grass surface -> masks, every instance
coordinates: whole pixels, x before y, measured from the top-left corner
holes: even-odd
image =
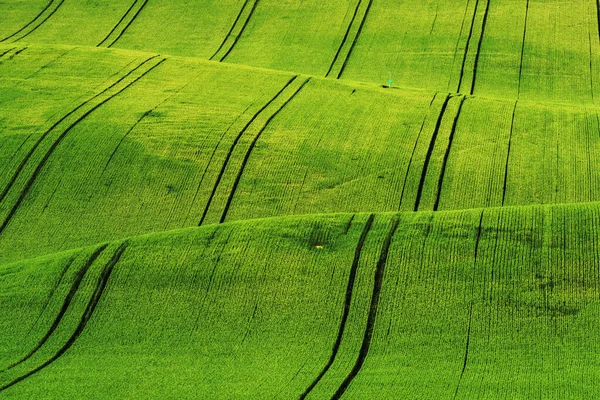
[[[280,399],[467,398],[595,398],[600,392],[596,380],[598,292],[598,155],[600,150],[599,85],[600,7],[597,2],[508,0],[394,2],[387,0],[284,1],[260,0],[177,2],[162,0],[36,0],[0,2],[0,396],[8,398],[218,398]]]

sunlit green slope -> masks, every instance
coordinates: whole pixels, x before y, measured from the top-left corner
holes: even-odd
[[[296,214],[461,209],[492,206],[599,201],[597,157],[600,143],[597,109],[507,101],[429,92],[385,89],[357,83],[344,84],[325,79],[152,54],[101,49],[32,47],[9,51],[0,62],[2,104],[0,191],[0,263],[144,233],[243,219]]]
[[[37,17],[33,11],[43,7],[38,0],[0,3],[0,9],[6,22],[2,28],[4,43],[55,43],[122,48],[194,57],[294,72],[384,84],[391,76],[396,85],[511,99],[582,103],[594,103],[600,92],[600,37],[598,5],[594,1],[534,0],[510,1],[492,0],[404,1],[380,0],[289,1],[271,0],[240,0],[188,2],[176,2],[168,0],[113,0],[98,2],[75,0],[50,0]]]
[[[593,397],[598,390],[593,367],[597,350],[598,303],[597,204],[589,205],[495,209],[465,211],[289,217],[202,227],[141,237],[1,266],[2,308],[0,394],[5,398],[79,397],[83,390],[87,397],[154,398],[339,398],[409,398],[415,393],[428,398],[522,398]]]

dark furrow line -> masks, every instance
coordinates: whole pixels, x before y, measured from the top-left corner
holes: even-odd
[[[215,53],[208,59],[213,60],[215,56],[219,53],[227,41],[229,37],[232,33],[234,29],[242,15],[247,5],[250,0],[245,0],[245,1],[240,10],[229,30],[218,48],[215,52]]]
[[[418,211],[423,189],[428,167],[439,131],[443,117],[445,113],[448,103],[451,97],[447,95],[442,106],[440,113],[438,117],[434,131],[432,136],[430,142],[423,166],[420,180],[419,185],[417,190],[417,194],[414,207],[414,211]]]
[[[123,142],[128,136],[142,120],[148,116],[153,110],[154,109],[152,109],[143,113],[142,115],[126,133],[121,139],[111,154],[104,167],[101,174],[99,179],[101,179],[108,167],[108,166],[119,149]]]
[[[597,18],[598,34],[599,42],[600,40],[600,0],[596,0]]]
[[[481,52],[481,48],[483,39],[485,32],[488,14],[489,10],[489,6],[490,0],[487,0],[482,23],[482,28],[477,47],[476,57],[475,58],[473,72],[470,94],[473,95],[475,87],[478,67],[479,59]]]
[[[239,40],[247,26],[260,0],[255,0],[249,14],[242,27],[239,33],[235,38],[233,43],[231,46],[219,61],[221,62],[225,60],[225,59],[230,53],[233,49]]]
[[[352,214],[350,218],[346,224],[344,230],[344,235],[347,235],[353,222],[355,218],[356,214]]]
[[[50,12],[47,17],[42,20],[41,22],[28,32],[24,35],[15,40],[14,42],[21,40],[29,35],[35,31],[41,26],[51,17],[55,14],[57,10],[61,7],[64,2],[64,0],[60,0],[59,4],[57,5],[55,9]]]
[[[13,37],[18,34],[24,30],[32,24],[39,18],[41,17],[44,12],[49,9],[49,8],[54,2],[54,0],[50,0],[46,6],[29,22],[24,26],[9,36],[4,38],[0,40],[0,44],[1,43]]]
[[[480,215],[479,225],[477,230],[475,247],[474,256],[473,271],[471,291],[471,297],[469,307],[467,334],[465,345],[465,351],[463,360],[463,364],[461,372],[453,398],[456,399],[458,394],[463,377],[467,367],[469,350],[471,329],[473,308],[474,297],[475,274],[475,270],[479,248],[481,234],[482,230],[482,226],[484,211],[482,211]]]
[[[28,336],[36,325],[47,308],[55,292],[62,282],[67,271],[73,263],[76,257],[71,257],[68,261],[61,272],[59,278],[49,293],[38,315],[28,331],[26,336]],[[5,369],[12,368],[10,366]]]
[[[516,100],[514,106],[511,120],[511,124],[508,143],[508,148],[505,166],[505,170],[503,188],[502,202],[502,206],[504,206],[507,186],[507,181],[509,165],[509,161],[511,146],[513,132],[515,116],[518,100]]]
[[[465,101],[466,97],[462,96],[460,101],[457,112],[454,119],[452,127],[450,132],[449,139],[444,156],[442,163],[440,175],[438,179],[438,185],[437,194],[433,209],[435,211],[437,211],[439,205],[445,172],[455,133],[462,108]]]
[[[524,25],[522,44],[520,59],[519,73],[518,86],[517,100],[519,99],[522,76],[522,70],[524,55],[524,49],[526,37],[527,27],[528,16],[529,4],[529,0],[526,0],[526,11]]]
[[[266,128],[275,117],[289,104],[312,78],[307,78],[300,86],[267,120],[251,143],[245,155],[233,185],[220,220],[220,224],[224,222],[242,175],[252,152],[257,142]]]
[[[0,388],[0,393],[38,372],[54,362],[64,354],[74,343],[81,334],[92,316],[102,296],[115,265],[119,262],[122,255],[128,246],[128,242],[124,242],[115,252],[100,274],[93,294],[89,301],[77,327],[74,332],[63,346],[59,349],[57,353],[44,363],[23,375],[17,378]]]
[[[332,61],[328,70],[325,76],[328,77],[332,70],[334,65],[336,62],[344,45],[346,42],[350,32],[351,28],[358,13],[359,8],[361,3],[362,3],[362,0],[358,0],[353,15],[341,42]]]
[[[589,53],[589,62],[590,82],[590,86],[592,101],[594,104],[594,90],[593,69],[593,57],[592,46],[591,33],[588,28],[588,33]]]
[[[55,128],[66,119],[93,100],[105,93],[118,84],[146,63],[159,56],[154,56],[149,58],[134,68],[114,83],[92,97],[82,103],[62,117],[43,133],[33,146],[17,168],[15,172],[4,189],[0,194],[0,204],[6,196],[32,155],[37,149],[41,143],[49,134]]]
[[[462,82],[464,75],[464,71],[469,48],[472,36],[474,24],[477,13],[478,6],[479,0],[476,0],[476,2],[474,10],[470,28],[463,56],[463,59],[459,79],[457,91],[460,93]]]
[[[50,157],[58,146],[70,131],[74,127],[80,122],[97,109],[121,93],[141,79],[164,62],[166,58],[163,59],[150,68],[123,88],[91,108],[81,116],[66,129],[52,144],[40,162],[35,169],[32,175],[26,183],[19,197],[0,227],[0,235],[1,235],[28,193],[36,179]]]
[[[356,247],[354,257],[349,274],[345,300],[342,318],[339,325],[338,334],[333,346],[331,355],[327,363],[319,374],[302,394],[299,398],[301,400],[305,399],[319,382],[330,368],[334,362],[338,352],[343,336],[349,314],[356,277],[362,251],[367,236],[372,226],[374,219],[374,214],[370,214],[362,232]]]
[[[463,32],[467,14],[469,8],[470,0],[467,0],[467,2],[463,16],[461,27],[457,40],[455,47],[452,66],[452,70],[454,69],[454,65],[456,61],[456,57],[458,52],[458,49]],[[448,89],[449,89],[452,78],[452,74],[451,73],[449,78],[448,85]]]
[[[18,361],[10,365],[5,369],[0,372],[4,372],[17,366],[30,358],[44,345],[57,328],[68,309],[83,279],[91,266],[104,250],[106,249],[107,245],[103,245],[95,250],[83,267],[79,270],[63,303],[60,310],[46,334],[42,337],[38,343],[28,354]]]
[[[25,47],[15,51],[14,53],[9,55],[5,58],[3,56],[7,54],[11,51],[15,49],[16,49],[16,47],[11,49],[1,55],[0,56],[0,64],[4,63],[5,61],[9,61],[15,58],[15,57],[23,52],[29,48],[27,46]]]
[[[420,139],[428,115],[432,105],[436,98],[438,94],[436,91],[429,105],[429,107],[423,119],[418,135],[414,144],[405,175],[402,187],[399,204],[398,210],[400,210],[402,203],[408,177],[416,149]]]
[[[144,8],[148,2],[148,0],[145,0],[144,2],[132,18],[123,29],[116,38],[115,40],[110,43],[107,47],[109,48],[113,46],[122,36],[135,20]]]
[[[13,50],[14,50],[18,47],[14,47],[12,48],[11,48],[1,53],[0,54],[0,58],[1,58]]]
[[[225,137],[231,128],[240,117],[245,114],[248,110],[254,103],[253,101],[240,115],[238,115],[235,119],[228,127],[224,132],[219,139],[217,143],[213,148],[211,155],[208,160],[196,189],[195,193],[190,204],[190,208],[188,210],[185,221],[187,221],[192,210],[194,204],[200,191],[202,185],[207,172],[210,166],[218,148]],[[186,225],[184,221],[184,225],[182,227]]]
[[[249,127],[263,111],[281,95],[283,91],[297,79],[298,75],[295,75],[264,105],[258,110],[240,131],[234,140],[223,163],[206,205],[201,218],[197,226],[201,226],[204,221],[221,180],[228,165],[230,159],[237,144],[245,132]]]
[[[353,51],[356,44],[361,33],[365,23],[372,4],[372,0],[369,0],[368,4],[360,24],[359,28],[355,36],[348,52],[340,70],[337,76],[337,79],[340,79],[344,71]]]
[[[368,354],[370,347],[378,310],[378,306],[385,273],[385,269],[392,239],[399,225],[399,217],[394,217],[391,227],[386,237],[381,250],[375,273],[375,279],[368,318],[363,340],[356,363],[350,372],[332,397],[332,400],[336,400],[340,399],[356,376],[360,371]]]
[[[122,16],[119,21],[115,24],[111,30],[101,42],[97,44],[97,47],[101,46],[104,42],[106,42],[109,38],[115,31],[118,27],[125,19],[128,14],[132,11],[134,7],[138,2],[140,0],[134,0],[134,1],[128,9]]]

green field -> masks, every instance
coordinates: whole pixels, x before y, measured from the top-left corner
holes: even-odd
[[[592,0],[429,0],[418,2],[382,0],[322,1],[239,0],[178,2],[165,0],[0,0],[0,398],[413,399],[588,399],[600,397],[597,335],[600,323],[600,3]]]

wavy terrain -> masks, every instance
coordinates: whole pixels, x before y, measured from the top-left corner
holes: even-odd
[[[482,0],[405,2],[385,0],[317,1],[242,0],[179,2],[161,0],[17,0],[0,4],[0,398],[212,398],[284,399],[465,398],[594,398],[600,394],[595,375],[599,281],[600,131],[600,8],[596,1]]]

